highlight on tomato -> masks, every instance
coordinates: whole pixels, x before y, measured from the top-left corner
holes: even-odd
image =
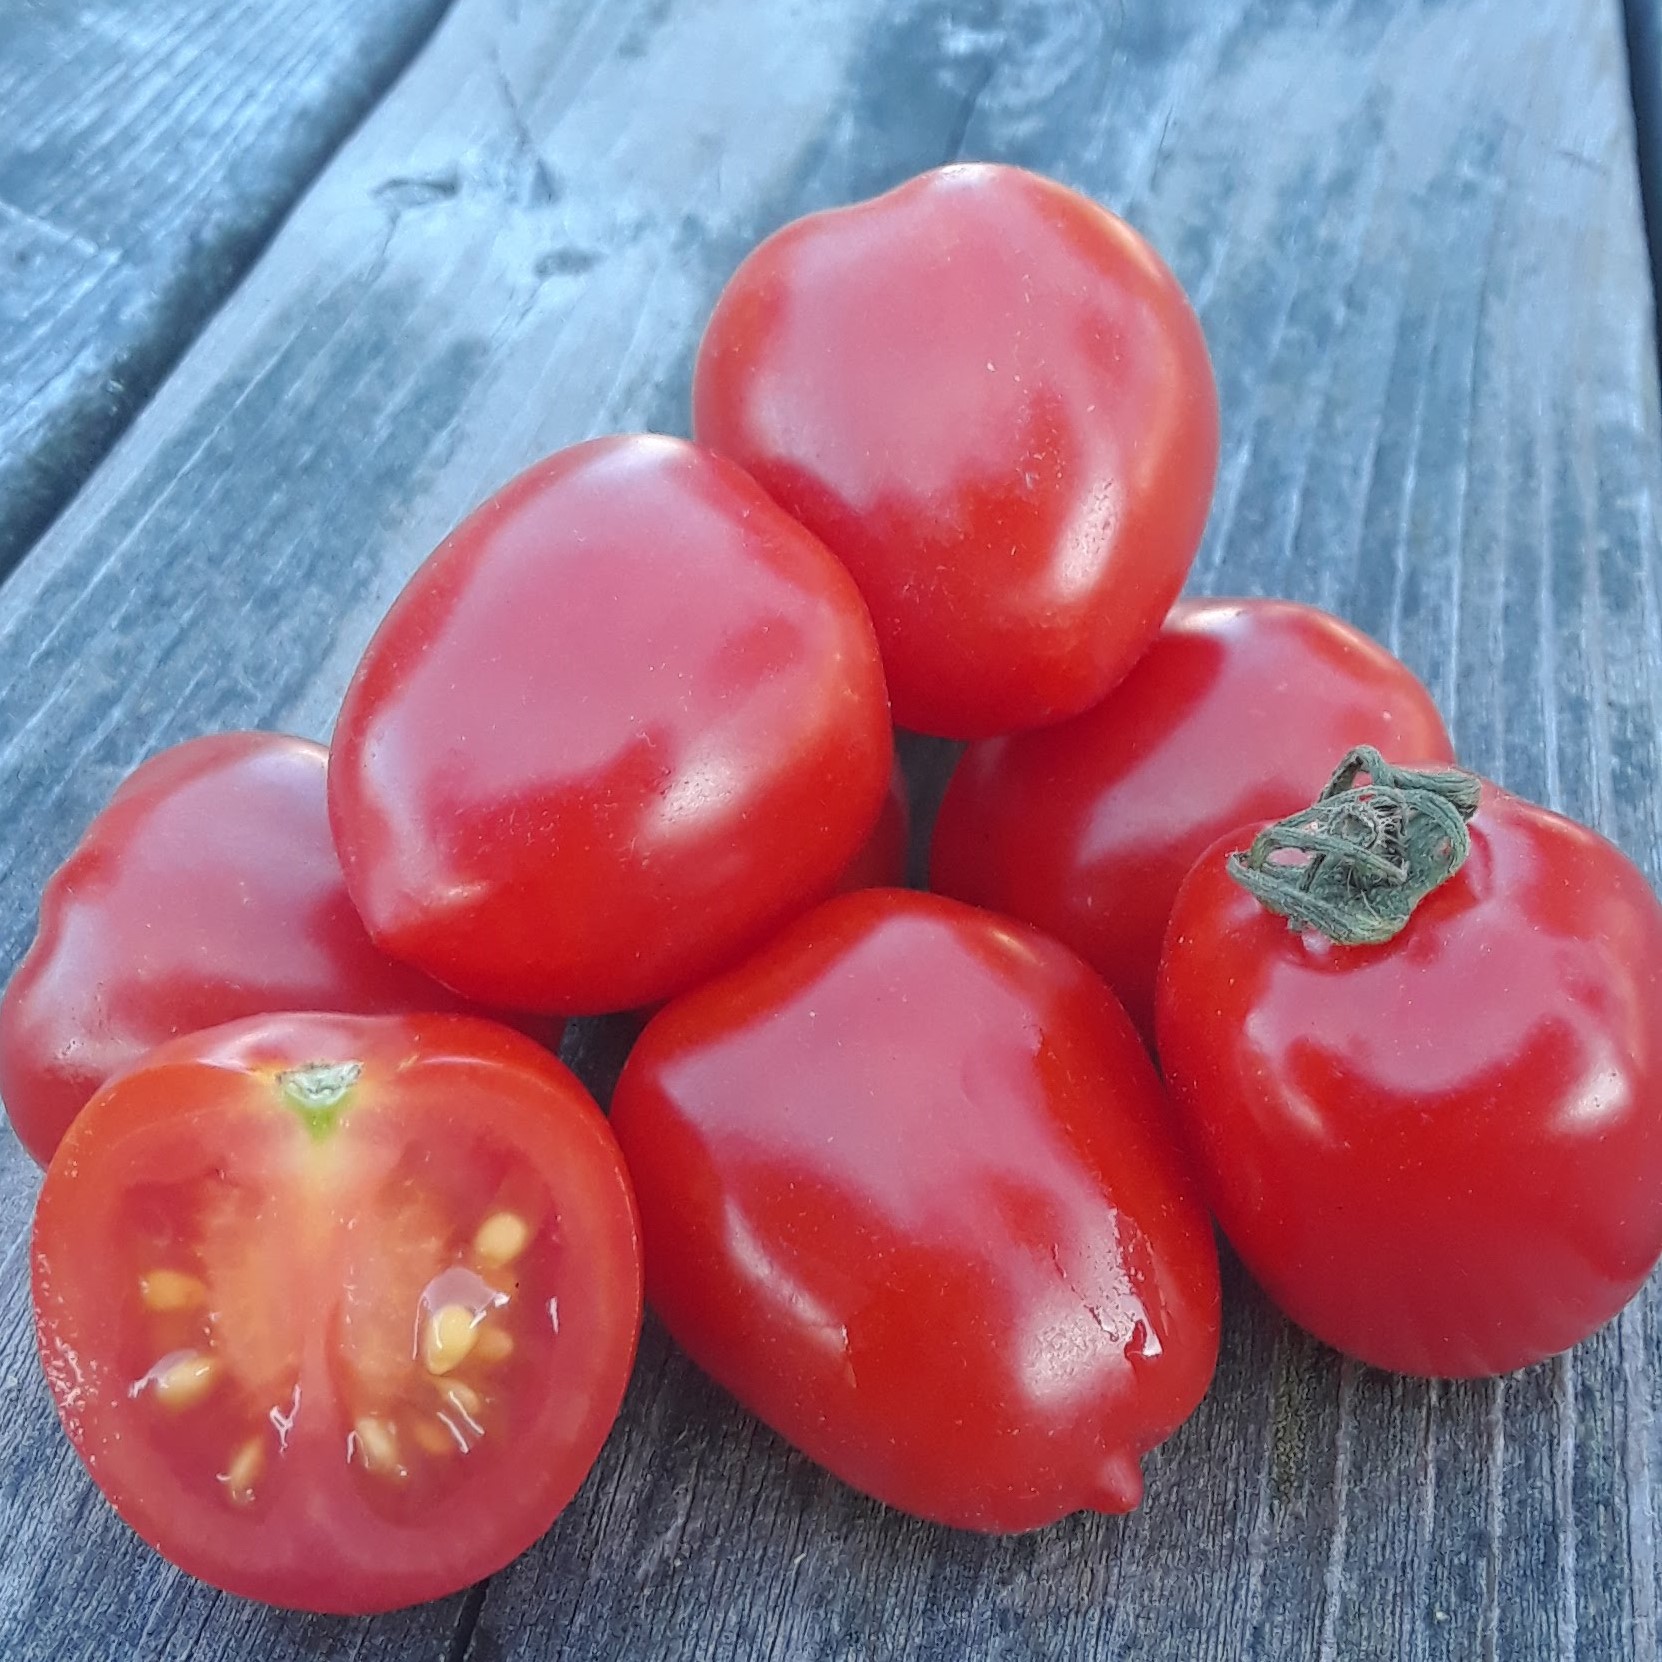
[[[1313,805],[1266,828],[1250,827],[1209,849],[1182,885],[1159,974],[1158,1054],[1225,1234],[1274,1301],[1306,1330],[1359,1360],[1412,1375],[1468,1377],[1505,1373],[1570,1348],[1610,1320],[1642,1285],[1662,1251],[1662,907],[1638,868],[1596,832],[1459,770],[1409,770],[1359,748]]]
[[[1202,852],[1220,836],[1249,820],[1279,817],[1310,801],[1348,746],[1368,743],[1394,756],[1432,763],[1453,761],[1452,745],[1430,696],[1408,667],[1350,624],[1312,606],[1282,600],[1209,599],[1179,602],[1126,679],[1097,706],[1065,724],[968,746],[952,777],[937,820],[931,852],[931,888],[1034,923],[1077,951],[1108,981],[1149,1043],[1153,1042],[1156,977],[1162,940],[1180,882]]]
[[[473,1017],[274,1015],[168,1042],[104,1086],[69,1130],[44,1179],[33,1231],[33,1304],[42,1364],[63,1426],[93,1479],[128,1525],[177,1566],[221,1589],[281,1606],[343,1614],[376,1611],[446,1595],[500,1568],[542,1534],[581,1484],[614,1421],[632,1365],[641,1311],[641,1272],[634,1202],[616,1145],[592,1099],[564,1066],[527,1037]]]
[[[846,570],[733,463],[680,440],[641,434],[584,442],[536,464],[471,515],[420,568],[375,635],[349,686],[336,729],[329,782],[331,820],[351,894],[378,944],[466,996],[515,1007],[579,1015],[647,1006],[728,965],[832,889],[876,823],[890,778],[893,736],[872,622]]]
[[[872,200],[799,218],[765,240],[740,263],[711,315],[694,367],[693,418],[697,440],[736,460],[848,567],[873,614],[897,723],[926,734],[971,739],[1059,721],[1093,705],[1131,669],[1180,591],[1206,524],[1217,464],[1219,411],[1202,329],[1175,278],[1136,230],[1088,198],[1018,167],[967,163],[927,172]]]
[[[854,1487],[904,1511],[961,1528],[1003,1532],[1034,1529],[1080,1509],[1128,1512],[1143,1492],[1140,1458],[1189,1416],[1211,1381],[1219,1339],[1219,1280],[1213,1236],[1149,1058],[1107,987],[1072,953],[1030,929],[935,895],[871,889],[826,901],[733,971],[674,1001],[653,1018],[622,1071],[611,1116],[640,1200],[649,1300],[688,1355],[795,1446]]]
[[[37,934],[0,1001],[0,1096],[23,1147],[44,1166],[75,1116],[103,1083],[165,1039],[249,1016],[295,1009],[373,1014],[466,1009],[463,999],[375,947],[351,903],[330,834],[326,796],[327,751],[313,742],[274,733],[235,732],[188,740],[148,758],[124,781],[44,888]],[[544,1020],[536,1036],[555,1046],[560,1024]]]

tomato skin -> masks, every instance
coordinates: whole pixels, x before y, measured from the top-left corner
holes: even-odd
[[[677,439],[635,435],[574,445],[523,473],[465,521],[415,575],[374,638],[348,689],[335,735],[329,806],[349,888],[376,941],[467,996],[563,1014],[611,1012],[658,1001],[725,965],[831,889],[877,819],[893,758],[892,734],[874,636],[858,592],[831,556],[730,463]]]
[[[502,1567],[540,1535],[580,1486],[614,1421],[632,1366],[642,1310],[638,1227],[627,1175],[603,1117],[573,1074],[532,1040],[496,1024],[459,1014],[388,1017],[278,1015],[240,1022],[165,1043],[100,1090],[63,1141],[42,1186],[33,1231],[33,1305],[42,1363],[64,1428],[93,1479],[128,1525],[177,1566],[221,1589],[282,1607],[345,1614],[375,1612],[446,1595]],[[361,1152],[307,1168],[314,1141],[276,1104],[280,1071],[349,1057],[363,1066],[342,1126],[328,1135],[374,1149],[373,1134],[346,1131],[370,1119],[432,1151],[488,1132],[554,1195],[554,1238],[565,1257],[559,1291],[558,1391],[545,1378],[518,1386],[512,1437],[479,1440],[433,1514],[394,1519],[361,1498],[372,1482],[354,1469],[336,1412],[341,1387],[324,1354],[342,1342],[340,1319],[309,1313],[354,1275],[330,1275],[330,1250],[363,1250],[368,1232],[397,1219],[362,1205]],[[211,1184],[264,1171],[271,1181],[257,1204],[238,1214],[252,1230],[267,1209],[285,1221],[271,1232],[281,1251],[263,1259],[262,1320],[305,1324],[294,1349],[302,1356],[271,1502],[241,1507],[188,1484],[155,1427],[175,1410],[148,1403],[117,1352],[142,1269],[121,1206],[160,1174]],[[239,1432],[191,1407],[175,1423],[190,1436],[235,1445]],[[216,1303],[207,1321],[228,1332],[231,1312]],[[263,1433],[266,1417],[257,1401],[247,1423]],[[174,1219],[188,1235],[196,1214]]]
[[[1056,721],[1093,705],[1128,671],[1180,590],[1206,521],[1218,459],[1218,408],[1201,328],[1175,279],[1136,231],[1085,197],[1017,167],[975,164],[938,168],[869,201],[800,218],[752,250],[718,299],[695,362],[693,412],[696,438],[737,461],[851,569],[876,621],[896,722],[922,733],[972,739]]]
[[[1420,904],[1402,934],[1384,946],[1347,948],[1288,929],[1224,873],[1227,849],[1246,846],[1256,826],[1225,839],[1203,857],[1179,892],[1160,973],[1157,1037],[1168,1084],[1198,1153],[1218,1221],[1250,1270],[1291,1319],[1340,1350],[1377,1366],[1420,1376],[1471,1377],[1508,1372],[1573,1346],[1615,1315],[1641,1285],[1662,1250],[1662,909],[1637,868],[1595,832],[1485,784],[1466,865]]]
[[[691,1357],[793,1444],[853,1486],[899,1509],[958,1527],[1005,1533],[1039,1527],[1081,1508],[1126,1512],[1141,1498],[1140,1455],[1173,1431],[1203,1396],[1216,1362],[1219,1291],[1214,1242],[1147,1056],[1111,995],[1074,955],[1029,929],[935,896],[874,889],[828,901],[735,971],[672,1003],[651,1022],[623,1070],[611,1113],[641,1204],[649,1300]]]
[[[1156,973],[1166,924],[1181,881],[1200,854],[1222,834],[1250,820],[1282,817],[1315,798],[1338,757],[1354,744],[1372,744],[1387,755],[1434,763],[1454,759],[1449,738],[1429,694],[1406,666],[1352,626],[1314,607],[1281,600],[1223,599],[1180,602],[1128,677],[1100,704],[1066,724],[969,746],[953,775],[938,817],[931,852],[931,888],[1030,922],[1077,950],[1108,982],[1152,1044]]]
[[[37,935],[0,1002],[0,1093],[18,1138],[37,1163],[47,1163],[72,1120],[103,1082],[167,1038],[247,1016],[296,1008],[370,1014],[467,1008],[455,994],[375,948],[350,902],[330,835],[326,803],[327,751],[309,740],[243,731],[185,741],[146,760],[125,780],[45,887]]]

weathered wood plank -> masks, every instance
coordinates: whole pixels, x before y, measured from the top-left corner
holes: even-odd
[[[71,6],[0,0],[0,326],[0,575],[7,570],[79,485],[226,294],[316,171],[431,31],[447,0],[289,0],[283,4],[212,0],[95,0]]]
[[[0,837],[0,964],[16,959],[38,881],[126,766],[155,746],[207,725],[260,721],[323,733],[354,655],[406,571],[468,505],[536,453],[606,426],[683,427],[689,358],[704,308],[746,244],[794,211],[863,193],[958,152],[1042,166],[1130,213],[1168,254],[1202,307],[1223,391],[1225,466],[1196,588],[1292,594],[1329,604],[1389,641],[1429,679],[1473,765],[1594,821],[1662,873],[1657,374],[1619,10],[1569,4],[1138,0],[1103,10],[1020,3],[560,4],[462,0],[407,79],[346,149],[88,490],[0,594],[0,792],[15,809]],[[1662,1365],[1657,1288],[1576,1355],[1497,1384],[1427,1386],[1352,1367],[1285,1327],[1231,1265],[1224,1357],[1213,1396],[1149,1469],[1149,1501],[1127,1521],[1082,1518],[1014,1542],[955,1535],[881,1511],[804,1463],[698,1377],[651,1325],[622,1423],[582,1495],[541,1545],[488,1586],[482,1605],[359,1625],[262,1616],[182,1585],[125,1542],[57,1440],[23,1333],[18,1247],[4,1265],[0,1373],[15,1401],[0,1423],[0,1648],[8,1655],[97,1656],[111,1632],[146,1633],[142,1655],[203,1656],[269,1643],[280,1653],[440,1656],[454,1637],[476,1658],[1186,1658],[1655,1658],[1658,1568],[1652,1500],[1662,1455],[1649,1404]],[[19,1242],[33,1178],[13,1150],[0,1159],[0,1241]]]

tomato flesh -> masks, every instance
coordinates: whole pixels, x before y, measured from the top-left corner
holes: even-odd
[[[631,1363],[639,1319],[640,1273],[632,1201],[610,1133],[575,1078],[525,1038],[465,1017],[372,1019],[290,1017],[238,1024],[168,1046],[100,1093],[65,1143],[44,1184],[35,1233],[35,1302],[44,1365],[65,1426],[96,1480],[129,1523],[177,1564],[217,1586],[269,1602],[314,1610],[367,1611],[443,1595],[499,1567],[543,1531],[583,1478],[616,1412]]]

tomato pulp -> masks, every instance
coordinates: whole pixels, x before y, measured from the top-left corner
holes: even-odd
[[[165,1039],[252,1015],[296,1009],[371,1014],[464,1009],[458,996],[376,948],[353,907],[330,836],[326,799],[327,752],[317,744],[284,735],[244,732],[193,739],[150,757],[127,778],[44,889],[37,935],[0,1002],[0,1094],[20,1142],[45,1165],[72,1120],[103,1082]],[[558,1044],[559,1024],[544,1020],[536,1036]]]
[[[1479,1376],[1517,1369],[1575,1344],[1611,1318],[1639,1288],[1662,1250],[1662,909],[1637,868],[1594,831],[1484,784],[1464,865],[1419,903],[1396,938],[1380,945],[1340,945],[1312,928],[1292,929],[1229,876],[1227,854],[1251,841],[1252,827],[1209,850],[1180,890],[1160,971],[1157,1042],[1169,1086],[1200,1158],[1217,1218],[1247,1266],[1289,1317],[1340,1350],[1381,1367],[1427,1376]]]
[[[953,775],[938,817],[931,852],[931,888],[1030,921],[1078,951],[1108,981],[1148,1041],[1153,1041],[1156,974],[1165,927],[1180,883],[1196,859],[1218,837],[1249,820],[1280,817],[1312,799],[1347,746],[1370,743],[1390,755],[1429,762],[1452,761],[1451,743],[1429,694],[1406,666],[1352,626],[1316,608],[1283,600],[1181,601],[1126,679],[1098,705],[1069,723],[969,746]]]
[[[1136,231],[1085,197],[1019,168],[973,164],[930,171],[869,202],[810,215],[787,226],[749,253],[719,298],[697,355],[692,395],[697,439],[739,462],[852,571],[876,623],[896,722],[919,732],[968,739],[1056,721],[1093,705],[1131,668],[1180,590],[1207,519],[1219,448],[1216,394],[1201,328],[1175,279]]]
[[[612,1120],[638,1189],[651,1302],[690,1356],[805,1453],[857,1488],[901,1509],[954,1526],[993,1531],[1028,1530],[1080,1509],[1129,1511],[1142,1494],[1139,1458],[1189,1415],[1210,1382],[1218,1343],[1218,1275],[1213,1238],[1150,1061],[1109,991],[1073,954],[1031,930],[936,896],[874,889],[827,901],[734,971],[673,1002],[652,1020],[623,1069]]]
[[[343,701],[330,772],[330,813],[349,887],[374,939],[468,997],[562,1014],[597,1013],[648,1005],[723,967],[831,889],[875,824],[891,774],[892,734],[875,638],[859,593],[831,555],[731,463],[676,439],[638,436],[597,440],[560,452],[520,476],[461,525],[414,577],[374,637]]]
[[[175,1564],[220,1588],[274,1604],[317,1611],[368,1612],[445,1595],[501,1567],[544,1531],[586,1475],[617,1412],[634,1355],[640,1315],[640,1263],[633,1200],[616,1146],[595,1104],[562,1064],[520,1034],[464,1015],[366,1018],[293,1015],[257,1018],[170,1042],[103,1087],[65,1138],[42,1187],[33,1236],[34,1308],[44,1370],[66,1432],[95,1480],[127,1523]]]

